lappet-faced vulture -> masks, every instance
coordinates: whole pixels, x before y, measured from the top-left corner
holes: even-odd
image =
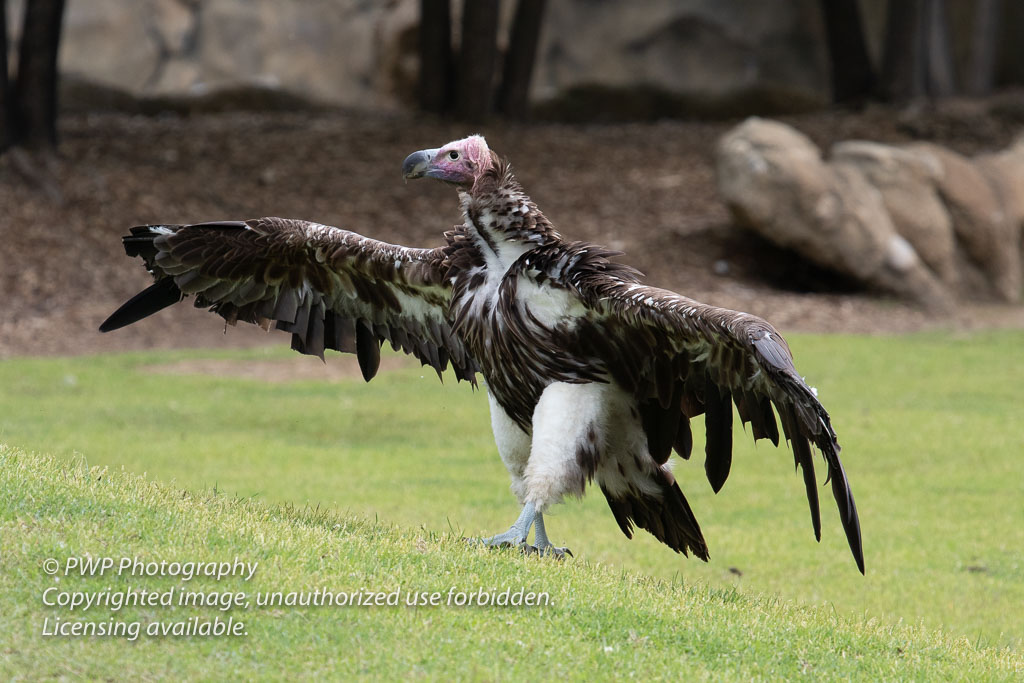
[[[621,255],[590,243],[566,241],[525,193],[506,162],[489,149],[483,137],[473,136],[409,155],[402,166],[405,178],[436,178],[457,188],[464,222],[445,235],[446,246],[425,250],[387,244],[351,232],[300,220],[275,218],[134,228],[123,240],[128,255],[141,257],[156,282],[113,313],[100,330],[115,330],[190,296],[231,323],[244,321],[291,332],[293,349],[322,357],[326,349],[355,353],[365,380],[374,377],[384,341],[442,372],[450,365],[458,379],[475,383],[478,372],[486,381],[494,438],[523,510],[509,530],[481,540],[490,545],[513,545],[559,556],[566,552],[549,541],[542,514],[567,495],[581,496],[590,482],[598,483],[621,530],[630,538],[636,525],[676,551],[708,560],[708,549],[697,521],[672,472],[671,452],[689,460],[692,451],[691,420],[703,414],[706,437],[704,469],[715,492],[724,485],[732,465],[733,405],[755,439],[788,440],[803,475],[815,535],[820,539],[820,517],[811,447],[821,451],[847,539],[859,569],[864,567],[858,515],[828,413],[795,369],[789,347],[773,326],[756,316],[706,305],[641,283],[638,272],[612,259]]]

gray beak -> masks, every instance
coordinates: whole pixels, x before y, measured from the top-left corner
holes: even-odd
[[[423,177],[428,167],[438,152],[438,149],[428,149],[415,152],[409,155],[404,161],[402,165],[402,171],[404,179],[415,179]]]

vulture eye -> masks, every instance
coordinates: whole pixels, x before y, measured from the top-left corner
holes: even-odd
[[[448,158],[453,161],[457,161],[460,157],[459,151],[453,150],[448,153]]]

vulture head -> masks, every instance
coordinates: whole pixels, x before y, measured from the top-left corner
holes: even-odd
[[[441,148],[421,150],[411,154],[404,160],[402,168],[403,176],[407,179],[429,177],[466,188],[471,188],[479,177],[483,175],[494,163],[494,156],[483,137],[479,135],[473,135],[466,138],[448,143]]]

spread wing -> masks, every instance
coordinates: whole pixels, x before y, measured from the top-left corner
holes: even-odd
[[[824,457],[845,533],[860,572],[864,571],[860,527],[855,502],[839,456],[840,448],[828,414],[812,390],[796,372],[790,350],[781,335],[767,322],[755,316],[705,305],[665,290],[648,287],[614,273],[615,264],[607,263],[608,271],[577,278],[574,284],[592,311],[593,330],[581,329],[580,339],[589,352],[603,359],[614,379],[637,397],[652,457],[664,464],[673,449],[687,459],[693,445],[689,419],[703,414],[706,431],[705,473],[716,493],[724,485],[731,468],[733,403],[743,423],[750,423],[755,440],[766,438],[779,445],[778,413],[784,435],[792,447],[796,464],[802,469],[815,535],[820,541],[820,517],[811,446],[815,445]]]
[[[99,327],[104,332],[123,327],[193,294],[196,307],[208,307],[233,325],[239,320],[291,332],[294,350],[323,358],[325,348],[357,354],[362,375],[368,381],[377,373],[383,341],[412,355],[441,374],[450,362],[458,379],[474,382],[477,365],[452,331],[446,317],[451,287],[445,280],[444,249],[414,249],[388,244],[336,228],[294,219],[262,218],[241,222],[223,222],[188,225],[155,225],[136,227],[123,240],[128,256],[141,256],[156,283],[128,301]]]

